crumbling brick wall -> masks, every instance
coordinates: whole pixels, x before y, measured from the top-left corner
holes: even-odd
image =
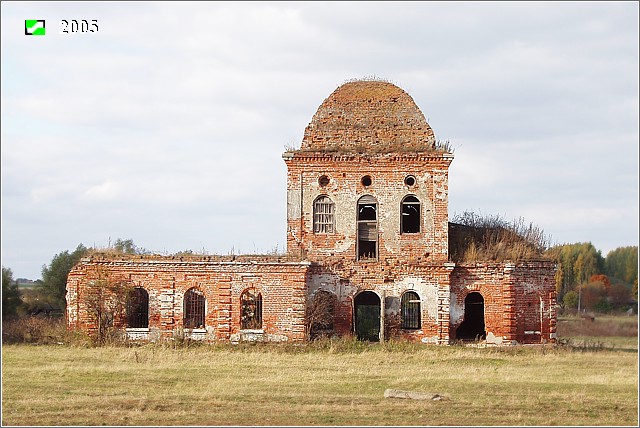
[[[451,340],[458,338],[456,332],[464,320],[465,312],[465,299],[470,293],[477,292],[484,298],[484,320],[488,343],[501,344],[530,343],[541,343],[554,342],[556,338],[555,287],[555,264],[550,261],[528,261],[518,263],[484,262],[460,264],[454,268],[451,280],[450,333]]]
[[[377,201],[378,205],[379,260],[397,259],[434,262],[445,262],[448,257],[448,170],[452,155],[430,155],[406,154],[371,156],[319,154],[300,152],[287,152],[284,156],[288,169],[287,202],[287,247],[289,252],[302,254],[315,262],[336,255],[356,260],[357,204],[360,197],[371,194]],[[313,207],[315,199],[323,195],[329,196],[335,205],[335,232],[330,234],[315,234],[313,226]],[[400,233],[401,200],[408,195],[416,196],[422,206],[420,233]],[[405,177],[412,175],[416,180],[413,186],[406,186]],[[373,182],[368,187],[362,184],[362,176],[370,176]],[[320,177],[326,177],[330,180],[324,187],[320,183]]]
[[[173,257],[148,256],[123,258],[114,256],[102,257],[97,256],[83,259],[70,273],[67,284],[67,313],[69,326],[92,332],[97,329],[96,320],[92,313],[88,297],[107,281],[127,288],[140,287],[149,293],[149,339],[171,338],[183,328],[184,294],[190,289],[195,288],[204,294],[206,301],[205,328],[200,337],[207,340],[241,340],[243,332],[240,326],[241,294],[249,288],[262,294],[262,332],[253,335],[259,339],[300,341],[305,339],[304,323],[306,278],[309,267],[309,262],[257,261],[253,260],[215,261],[211,257],[183,260]],[[121,313],[115,320],[115,327],[127,327]],[[95,282],[98,277],[103,278],[101,283]]]
[[[335,297],[333,330],[338,336],[356,333],[356,301],[364,295],[379,303],[381,336],[401,310],[402,295],[419,296],[419,327],[405,326],[394,333],[415,342],[446,344],[453,340],[465,318],[465,298],[482,296],[481,332],[491,344],[543,343],[555,340],[555,268],[551,262],[535,261],[512,263],[487,262],[455,265],[449,259],[448,170],[454,156],[435,140],[434,133],[412,98],[396,85],[379,81],[354,81],[340,86],[321,104],[305,131],[300,149],[287,151],[282,155],[287,167],[287,256],[215,257],[107,256],[95,254],[81,261],[70,273],[67,285],[67,313],[69,326],[95,332],[97,328],[92,300],[105,284],[116,284],[107,291],[108,310],[113,312],[113,327],[127,328],[122,309],[122,291],[141,286],[149,293],[148,330],[132,332],[136,338],[154,340],[171,338],[183,330],[185,292],[195,288],[206,297],[204,329],[191,329],[186,333],[203,340],[304,340],[308,335],[306,314],[315,295],[323,290]],[[375,257],[371,258],[359,252],[358,202],[363,197],[374,198],[376,206],[375,229],[366,229],[368,239],[375,239]],[[262,296],[262,329],[241,329],[241,297],[247,289]],[[314,228],[314,202],[325,199],[333,213],[325,231]],[[410,231],[402,229],[406,196],[419,205],[420,216]]]
[[[308,300],[319,290],[328,291],[337,297],[338,307],[335,323],[335,332],[339,335],[355,334],[354,304],[355,296],[364,291],[372,291],[379,297],[384,308],[383,323],[385,318],[389,319],[393,316],[400,316],[400,300],[403,293],[410,291],[417,293],[420,299],[420,329],[400,329],[396,332],[397,336],[413,341],[444,344],[449,343],[449,278],[453,266],[449,264],[413,264],[401,263],[395,264],[388,261],[377,263],[343,263],[336,257],[332,262],[314,263],[311,268],[308,283]],[[390,328],[390,321],[385,327]]]

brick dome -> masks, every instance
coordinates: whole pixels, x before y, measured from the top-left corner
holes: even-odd
[[[410,95],[395,85],[384,81],[368,80],[350,81],[340,86],[322,103],[306,128],[300,150],[311,151],[378,153],[391,152],[422,152],[435,150],[435,139],[433,131]]]

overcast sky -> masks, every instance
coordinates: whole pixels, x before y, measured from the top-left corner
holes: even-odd
[[[1,2],[2,13],[2,172],[2,266],[13,269],[14,278],[38,279],[55,254],[78,246],[104,247],[118,238],[132,239],[137,246],[162,254],[188,250],[218,254],[284,251],[286,239],[286,168],[281,156],[287,145],[299,147],[305,128],[324,99],[346,80],[376,76],[400,86],[414,98],[439,140],[449,140],[456,154],[449,173],[449,216],[468,211],[534,222],[556,243],[591,242],[604,254],[620,246],[638,245],[638,36],[638,2],[429,3],[425,2],[232,3],[182,2]],[[61,19],[98,20],[98,33],[61,34]],[[24,19],[46,19],[46,37],[24,36]]]

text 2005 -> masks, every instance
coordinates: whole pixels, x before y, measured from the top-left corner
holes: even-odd
[[[92,20],[70,20],[62,19],[60,25],[61,23],[61,34],[66,33],[93,33],[98,32],[98,22],[96,19]]]

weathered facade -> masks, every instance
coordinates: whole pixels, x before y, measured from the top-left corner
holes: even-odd
[[[426,343],[447,344],[456,339],[481,339],[494,344],[538,343],[555,341],[555,267],[551,261],[455,263],[449,257],[448,170],[454,156],[435,140],[434,133],[411,97],[396,85],[379,81],[353,81],[340,86],[322,103],[307,128],[300,148],[282,154],[287,168],[287,256],[233,257],[197,256],[114,256],[95,254],[82,260],[70,273],[67,285],[67,311],[69,326],[93,331],[107,324],[125,330],[131,338],[155,340],[181,335],[211,341],[270,340],[304,341],[315,333],[344,335],[353,334],[364,340],[379,340],[392,335]]]

